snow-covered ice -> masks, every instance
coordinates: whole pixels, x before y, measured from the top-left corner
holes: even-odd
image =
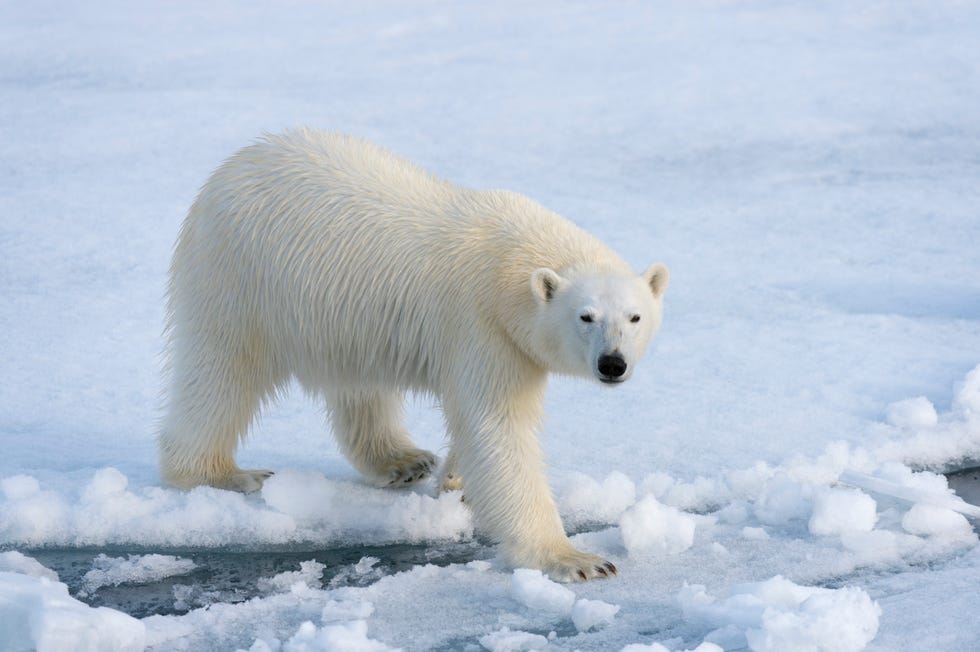
[[[695,519],[674,507],[660,503],[653,494],[645,496],[625,512],[620,520],[620,526],[626,550],[632,557],[648,553],[661,552],[669,554],[679,553],[690,548],[693,544],[696,527]]]
[[[820,536],[828,536],[850,531],[868,532],[873,529],[877,519],[877,504],[874,499],[859,490],[822,487],[815,494],[812,514],[808,526],[811,533]]]
[[[47,2],[7,4],[0,25],[0,439],[0,648],[58,648],[65,635],[84,649],[221,650],[498,650],[938,649],[961,652],[977,650],[976,588],[980,583],[979,509],[954,496],[943,473],[980,464],[980,56],[980,8],[975,3],[721,2],[676,0],[657,3],[250,3]],[[551,382],[541,436],[557,501],[575,544],[614,561],[620,573],[610,580],[567,586],[507,568],[484,548],[460,493],[433,496],[434,485],[387,492],[362,482],[328,437],[322,407],[295,390],[267,410],[240,452],[242,466],[277,470],[260,494],[244,496],[202,487],[185,493],[160,485],[154,452],[163,376],[163,298],[172,243],[199,186],[221,160],[262,133],[302,124],[366,136],[458,183],[524,192],[602,238],[638,268],[662,259],[671,269],[664,327],[631,382],[614,390],[560,377]],[[193,584],[208,568],[200,551],[258,554],[293,554],[245,593]],[[107,592],[166,585],[167,612],[138,619],[95,604]],[[418,444],[445,454],[444,426],[433,401],[417,396],[407,408],[407,422]],[[97,560],[72,579],[40,564],[58,550],[87,551]],[[384,551],[405,544],[426,546],[438,563],[394,570]],[[474,562],[448,564],[442,552],[455,544],[487,552]],[[332,567],[317,552],[366,547]]]
[[[876,634],[879,624],[880,609],[863,589],[852,587],[830,589],[799,586],[779,575],[770,580],[733,586],[725,597],[719,600],[705,592],[705,587],[685,585],[677,597],[686,617],[703,621],[718,628],[708,634],[707,639],[727,649],[743,649],[747,647],[755,652],[775,652],[791,650],[819,650],[842,652],[863,650]]]
[[[575,602],[575,593],[568,588],[551,580],[540,571],[535,569],[518,568],[514,570],[511,583],[511,595],[520,603],[533,610],[542,610],[562,614],[569,614]]]
[[[36,560],[17,551],[7,551],[0,553],[0,572],[18,573],[24,575],[56,581],[60,580],[58,574],[54,571],[46,567]]]
[[[620,610],[620,606],[607,603],[600,600],[591,600],[582,598],[576,601],[571,610],[571,618],[577,630],[585,632],[597,627],[609,625],[613,620],[616,613]]]
[[[93,562],[93,568],[83,576],[83,592],[91,593],[104,586],[111,585],[146,583],[173,576],[185,574],[193,570],[197,565],[191,560],[171,555],[150,554],[144,555],[130,555],[126,558],[118,558],[100,554]]]
[[[145,626],[141,621],[115,610],[104,607],[93,608],[70,596],[66,585],[45,577],[34,577],[26,574],[0,571],[0,639],[3,649],[15,651],[32,650],[39,652],[61,652],[65,650],[76,650],[82,652],[135,652],[144,649],[146,637]]]

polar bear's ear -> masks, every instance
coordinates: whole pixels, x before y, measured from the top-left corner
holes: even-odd
[[[543,303],[550,302],[564,281],[555,271],[547,268],[540,268],[531,273],[531,288],[535,296]]]
[[[643,272],[642,276],[649,286],[655,297],[662,297],[669,284],[669,272],[667,266],[661,263],[655,263],[649,267]]]

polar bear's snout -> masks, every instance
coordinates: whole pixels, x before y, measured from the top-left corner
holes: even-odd
[[[626,360],[621,353],[615,351],[609,354],[604,354],[599,357],[597,363],[597,368],[599,380],[605,383],[618,383],[626,380],[626,374],[628,367]]]

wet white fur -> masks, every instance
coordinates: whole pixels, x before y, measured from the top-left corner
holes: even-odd
[[[568,542],[550,492],[537,436],[547,372],[594,375],[597,357],[615,349],[622,353],[630,371],[659,325],[667,269],[657,264],[638,276],[610,249],[568,222],[515,192],[463,190],[361,139],[301,129],[264,139],[232,156],[209,179],[185,219],[173,257],[168,303],[171,376],[167,411],[160,438],[161,474],[181,488],[204,484],[244,491],[257,490],[269,472],[239,470],[234,460],[235,449],[262,405],[296,378],[304,388],[325,398],[340,446],[355,467],[380,484],[410,482],[427,475],[435,458],[414,446],[402,424],[402,402],[405,391],[424,391],[440,398],[451,439],[448,473],[463,478],[466,498],[484,531],[499,541],[511,564],[543,569],[559,580],[604,575],[594,567],[603,560],[574,549]],[[591,324],[581,321],[583,310],[594,315]]]

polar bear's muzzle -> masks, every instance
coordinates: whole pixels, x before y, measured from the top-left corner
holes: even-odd
[[[613,353],[600,355],[597,362],[598,379],[602,382],[609,384],[619,383],[625,381],[627,377],[626,374],[628,367],[627,363],[624,357],[618,351]]]

